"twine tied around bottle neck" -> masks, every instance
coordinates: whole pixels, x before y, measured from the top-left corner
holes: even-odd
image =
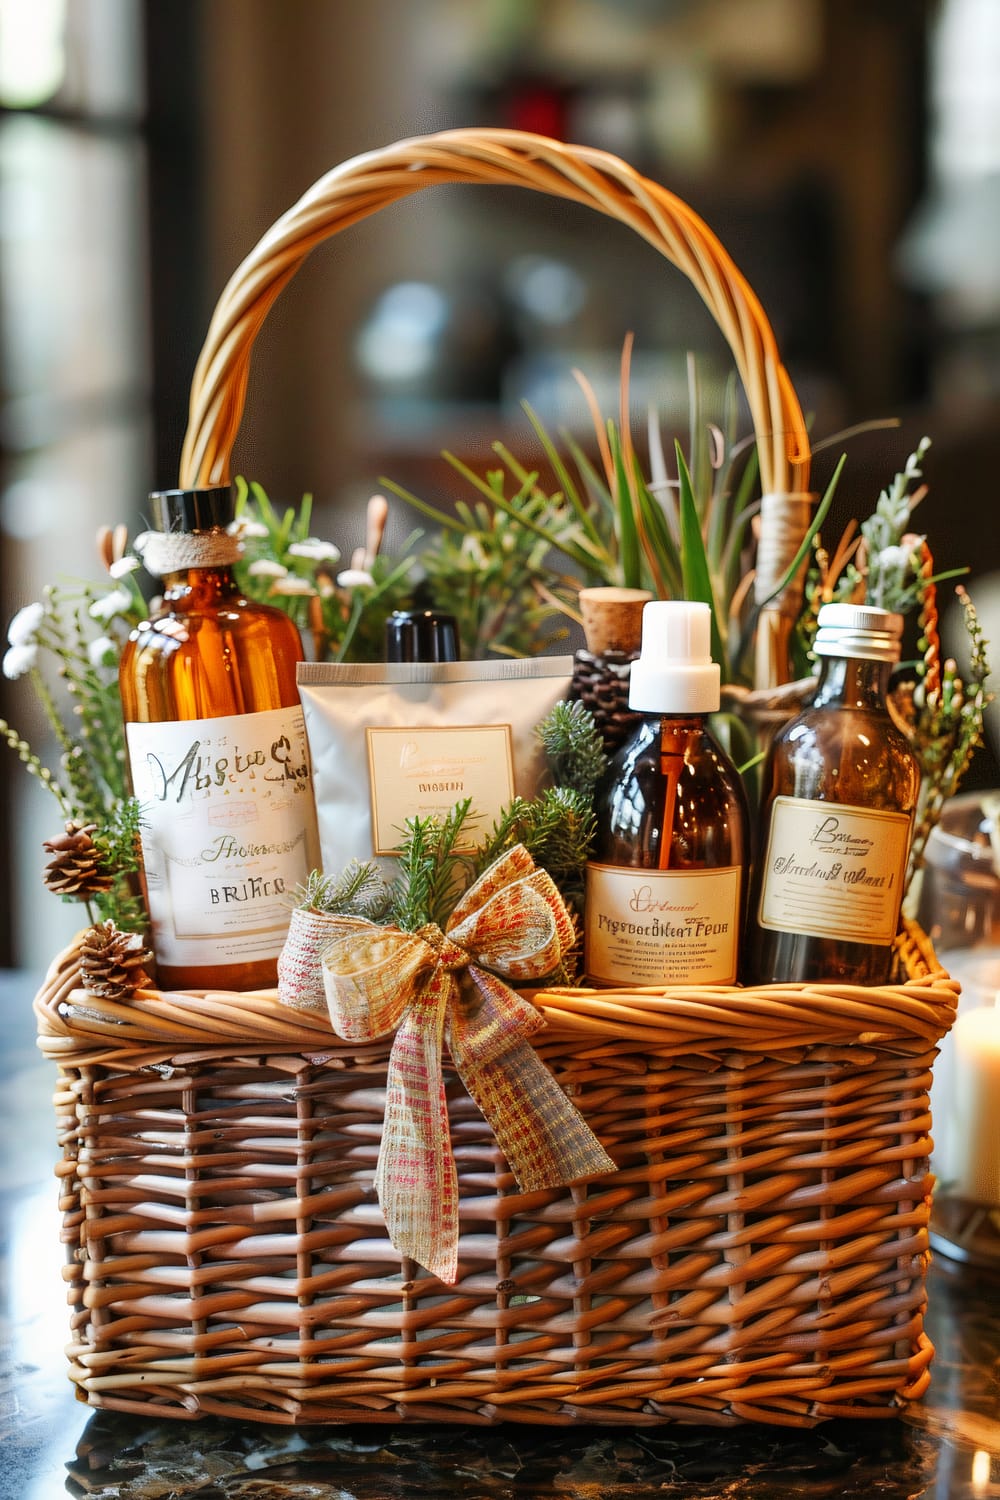
[[[135,537],[134,547],[148,573],[157,578],[162,578],[172,573],[191,569],[229,566],[238,561],[242,551],[242,545],[236,536],[221,530],[206,532],[174,532],[146,531]]]

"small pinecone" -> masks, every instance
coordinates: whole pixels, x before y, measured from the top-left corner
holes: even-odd
[[[603,740],[606,752],[611,754],[621,746],[642,720],[643,715],[630,709],[628,703],[631,665],[640,653],[610,652],[597,655],[580,648],[575,655],[569,697],[579,699],[592,715]]]
[[[65,833],[42,844],[45,851],[55,856],[45,868],[43,879],[47,888],[60,895],[85,900],[95,893],[109,890],[113,884],[113,878],[101,868],[103,856],[91,838],[96,826],[71,820],[65,823]]]
[[[150,983],[145,966],[152,961],[152,953],[144,947],[141,934],[120,931],[110,919],[96,924],[85,933],[82,940],[80,960],[83,987],[89,994],[118,1001],[131,997],[137,989]]]

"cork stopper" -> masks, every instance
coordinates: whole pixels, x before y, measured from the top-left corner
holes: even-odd
[[[648,590],[611,586],[601,586],[580,590],[579,601],[588,652],[599,656],[609,652],[638,653],[641,644],[643,607],[653,597]]]

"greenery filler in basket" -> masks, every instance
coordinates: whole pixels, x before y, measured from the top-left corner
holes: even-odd
[[[258,485],[237,480],[234,522],[210,533],[249,603],[283,610],[317,660],[377,657],[386,617],[423,582],[459,623],[465,656],[537,653],[582,618],[595,630],[576,662],[574,695],[539,726],[553,777],[549,789],[511,804],[471,852],[457,838],[470,808],[406,824],[393,883],[372,864],[311,872],[289,905],[289,920],[311,943],[295,992],[156,988],[138,853],[145,810],[127,783],[118,664],[152,610],[139,582],[143,551],[119,525],[100,534],[105,584],[54,584],[11,621],[4,674],[31,680],[60,752],[51,767],[8,725],[7,741],[59,806],[44,883],[84,907],[90,926],[54,964],[37,1002],[41,1047],[58,1061],[67,1233],[73,1251],[71,1375],[88,1401],[129,1409],[209,1411],[276,1421],[391,1420],[408,1412],[440,1419],[810,1421],[848,1412],[884,1413],[925,1388],[930,1350],[920,1328],[929,1190],[927,1092],[934,1047],[953,1017],[956,990],[915,928],[900,933],[893,984],[718,985],[594,991],[575,984],[583,868],[594,839],[594,785],[630,718],[621,694],[635,646],[628,622],[645,597],[704,603],[726,690],[718,727],[749,786],[769,731],[804,701],[819,606],[857,601],[917,618],[920,655],[893,694],[894,710],[923,776],[910,868],[980,738],[988,667],[973,604],[963,592],[973,663],[965,681],[941,656],[931,547],[913,526],[926,441],[834,547],[821,534],[831,497],[809,494],[809,438],[763,311],[718,241],[684,204],[613,157],[515,131],[448,131],[374,152],[328,173],[264,237],[223,291],[196,371],[179,481],[182,491],[225,491],[254,340],[267,309],[313,246],[338,229],[419,188],[450,181],[516,184],[584,203],[638,231],[692,279],[729,340],[753,424],[740,449],[733,387],[720,425],[705,419],[693,371],[690,443],[667,460],[653,423],[644,457],[631,431],[627,340],[618,414],[607,420],[583,376],[597,459],[527,414],[556,488],[504,446],[485,474],[457,464],[476,496],[447,514],[385,480],[380,486],[435,520],[437,532],[384,555],[385,498],[369,503],[364,546],[348,559],[312,531],[311,505],[276,506]],[[164,1263],[141,1250],[150,1225]]]

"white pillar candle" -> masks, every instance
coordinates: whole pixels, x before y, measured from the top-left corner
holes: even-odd
[[[955,1056],[955,1026],[941,1041],[939,1054],[934,1064],[931,1100],[934,1144],[931,1165],[938,1181],[937,1194],[950,1197],[956,1190],[954,1182],[957,1127],[954,1112],[955,1097],[959,1089]],[[951,949],[938,952],[938,957],[945,970],[962,984],[957,1013],[959,1017],[978,1006],[992,1006],[1000,988],[1000,946],[966,949]]]
[[[994,1005],[976,1007],[959,1016],[954,1025],[954,1092],[952,1110],[955,1128],[949,1156],[953,1174],[953,1191],[956,1195],[979,1203],[1000,1206],[1000,1008]]]

